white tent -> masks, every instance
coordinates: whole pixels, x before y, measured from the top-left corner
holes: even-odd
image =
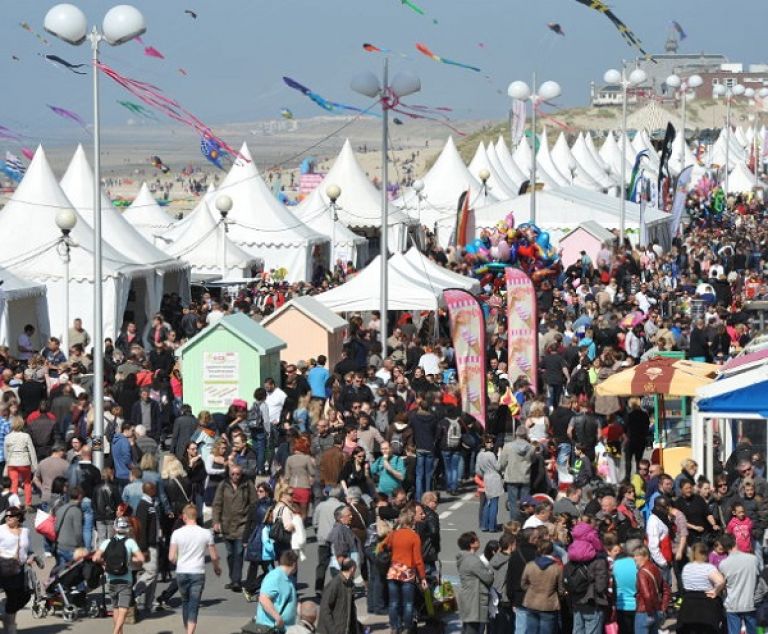
[[[10,271],[0,269],[0,279],[2,283],[0,290],[0,344],[10,347],[12,355],[16,355],[18,338],[23,332],[25,326],[29,324],[35,327],[37,335],[35,343],[42,349],[46,339],[50,334],[50,327],[48,315],[47,290],[44,285],[28,282],[14,275]]]
[[[581,168],[604,189],[606,189],[617,186],[617,181],[611,177],[600,161],[597,160],[589,149],[584,135],[580,132],[571,149],[571,153],[580,168]]]
[[[213,275],[222,275],[223,279],[247,278],[252,276],[252,268],[258,264],[259,260],[242,249],[231,240],[230,234],[225,234],[218,212],[215,217],[207,203],[202,200],[201,207],[193,216],[191,220],[177,236],[175,240],[169,243],[166,248],[169,254],[190,264],[193,279],[205,279]]]
[[[123,217],[148,240],[157,246],[156,237],[172,226],[174,222],[174,218],[159,205],[147,186],[146,182],[143,182],[137,195],[130,206],[123,211]]]
[[[596,178],[591,176],[589,172],[577,162],[570,149],[567,143],[564,133],[561,132],[555,144],[550,153],[553,161],[561,173],[569,177],[571,184],[595,191],[602,191],[608,187],[602,187]]]
[[[513,155],[514,162],[524,171],[530,173],[532,162],[532,151],[527,139],[524,138],[518,145]],[[550,188],[558,186],[558,184],[554,177],[550,175],[544,166],[537,160],[536,178],[537,182],[543,184],[545,188]]]
[[[496,170],[502,177],[507,185],[508,189],[511,189],[516,196],[523,181],[519,181],[509,174],[502,165],[495,146],[493,142],[488,142],[486,146],[486,153],[490,162]]]
[[[755,177],[754,172],[750,171],[746,165],[742,162],[737,162],[729,175],[728,182],[728,194],[732,193],[737,194],[751,191],[755,184]]]
[[[644,128],[637,133],[632,141],[633,149],[636,155],[642,151],[647,151],[647,155],[646,164],[654,171],[658,173],[660,166],[660,158],[652,143],[648,133]]]
[[[631,172],[633,166],[626,157],[622,157],[621,147],[614,137],[613,133],[609,131],[603,144],[599,152],[600,156],[609,167],[612,173],[620,182],[622,170],[622,161],[624,164],[625,170],[625,181],[628,182]]]
[[[93,332],[93,254],[94,236],[89,224],[76,211],[62,190],[48,162],[43,149],[39,147],[24,177],[9,201],[0,211],[0,267],[24,279],[46,286],[49,300],[50,333],[60,337],[68,325],[68,318],[80,317],[86,329]],[[108,244],[103,244],[103,314],[105,335],[114,337],[121,324],[136,266],[126,261],[125,256],[117,252]],[[70,235],[76,244],[71,250],[68,285],[65,276],[65,268],[58,250],[61,234],[55,221],[58,211],[71,209],[78,220]],[[64,297],[68,286],[72,315],[68,317],[64,312]]]
[[[670,169],[675,173],[679,173],[687,166],[696,164],[695,158],[690,148],[686,142],[682,133],[678,132],[676,135],[672,145],[672,150],[669,162]],[[681,165],[681,152],[683,153],[684,159],[684,165]]]
[[[586,146],[589,152],[600,167],[604,171],[608,173],[612,170],[610,167],[602,158],[594,143],[594,141],[590,132],[586,131],[583,136]]]
[[[741,147],[741,148],[745,149],[749,143],[749,142],[743,128],[740,126],[736,126],[735,131],[733,137]]]
[[[233,166],[216,192],[232,197],[233,205],[228,217],[233,223],[229,232],[233,241],[253,256],[263,259],[265,269],[287,269],[286,280],[290,282],[305,281],[311,279],[316,263],[328,269],[329,259],[329,242],[327,238],[302,222],[274,197],[262,179],[245,142]]]
[[[526,174],[514,160],[513,156],[505,142],[503,136],[500,135],[495,145],[496,155],[500,164],[508,176],[514,183],[518,183],[518,192],[520,187],[525,181],[529,180],[529,174]]]
[[[149,324],[153,315],[159,311],[164,293],[178,292],[184,301],[191,300],[189,286],[189,268],[187,264],[169,256],[154,246],[135,229],[128,222],[111,204],[102,192],[101,207],[102,233],[104,241],[111,245],[117,253],[121,254],[121,263],[130,263],[143,270],[147,286],[147,292],[142,303],[128,307],[137,314],[139,328]],[[94,175],[82,146],[79,144],[60,183],[62,190],[83,219],[93,228],[93,205]],[[141,315],[146,316],[146,321],[141,319]],[[137,275],[135,271],[134,281]]]
[[[500,174],[490,161],[484,143],[479,141],[475,154],[468,167],[470,173],[480,179],[480,175],[483,170],[487,170],[490,175],[487,184],[490,191],[499,199],[509,198],[516,194],[517,190],[507,183],[504,175]]]
[[[546,127],[539,137],[540,143],[537,155],[537,168],[542,169],[553,178],[557,185],[563,186],[571,184],[570,170],[562,174],[553,161],[550,151],[549,146],[546,129]]]
[[[335,312],[379,310],[381,303],[381,256],[376,256],[368,266],[342,285],[313,297],[319,302]],[[441,302],[442,290],[425,285],[413,279],[413,274],[403,273],[389,262],[387,277],[388,282],[387,303],[388,310],[436,310]]]
[[[322,186],[318,186],[296,206],[291,209],[294,214],[298,219],[333,241],[333,251],[335,261],[341,259],[345,261],[351,260],[357,267],[361,266],[367,256],[367,239],[353,232],[338,220],[333,220],[330,205],[322,195]],[[342,194],[337,203],[338,207],[343,207],[345,190],[342,188]]]
[[[404,258],[417,272],[423,279],[432,280],[444,288],[460,288],[476,294],[480,292],[480,283],[477,279],[459,274],[441,266],[428,258],[415,247],[411,247],[404,255]]]

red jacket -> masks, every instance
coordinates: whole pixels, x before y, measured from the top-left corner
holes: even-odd
[[[636,608],[636,612],[653,613],[666,610],[670,599],[670,587],[663,579],[660,570],[652,561],[648,560],[638,571],[637,575]]]

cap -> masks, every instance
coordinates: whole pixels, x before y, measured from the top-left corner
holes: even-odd
[[[535,506],[539,503],[538,502],[534,497],[530,496],[524,496],[520,501],[520,506]]]
[[[246,401],[242,399],[236,399],[232,400],[231,405],[237,408],[248,409],[248,407]]]
[[[527,430],[525,426],[521,425],[515,431],[515,436],[519,438],[527,438],[528,434]]]

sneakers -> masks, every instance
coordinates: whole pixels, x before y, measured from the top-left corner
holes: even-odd
[[[242,588],[242,593],[246,601],[250,603],[254,602],[258,600],[258,595],[250,593],[246,588]]]
[[[165,602],[162,598],[158,598],[155,602],[155,611],[158,612],[166,611],[167,610],[167,606]]]

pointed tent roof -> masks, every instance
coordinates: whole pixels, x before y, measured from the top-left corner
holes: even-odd
[[[612,132],[609,131],[605,141],[600,150],[600,156],[609,166],[613,175],[620,179],[622,171],[622,161],[624,161],[626,170],[625,175],[627,180],[631,177],[632,164],[624,157],[622,157],[621,149]]]
[[[479,293],[480,289],[480,283],[477,279],[459,274],[441,266],[428,258],[415,247],[411,247],[404,255],[405,260],[409,262],[412,266],[424,276],[437,281],[445,288],[461,288],[470,292]]]
[[[130,224],[147,238],[151,239],[159,230],[166,229],[174,223],[174,219],[159,205],[147,186],[146,182],[142,182],[139,192],[129,207],[123,211],[123,216]]]
[[[0,211],[0,234],[3,238],[0,242],[1,250],[0,265],[23,278],[40,282],[63,279],[64,274],[61,257],[55,249],[61,235],[55,221],[56,214],[61,210],[73,210],[78,220],[70,235],[79,246],[71,249],[70,256],[69,274],[72,281],[93,281],[93,260],[92,251],[94,239],[91,227],[77,211],[62,190],[48,162],[43,147],[39,146],[23,178],[8,202]],[[103,248],[103,277],[108,278],[133,271],[136,265],[125,262],[125,256],[115,251],[108,243]]]
[[[513,182],[518,183],[518,189],[525,181],[529,180],[529,176],[525,173],[515,161],[509,148],[506,144],[502,135],[500,135],[495,146],[496,154],[502,167]]]
[[[733,137],[738,143],[742,148],[746,148],[749,142],[743,128],[740,126],[736,126],[735,131]]]
[[[532,151],[527,139],[524,138],[517,146],[513,155],[514,162],[525,172],[530,173],[532,162]],[[546,169],[541,163],[537,161],[536,179],[538,183],[543,183],[545,187],[554,187],[558,185],[554,178],[550,175]]]
[[[668,111],[663,108],[654,100],[650,100],[646,105],[629,115],[627,119],[627,129],[648,130],[652,133],[664,132],[670,121],[677,131],[682,128],[682,120],[675,114]]]
[[[588,147],[584,135],[580,133],[571,148],[571,153],[578,165],[583,170],[604,189],[616,186],[617,183],[594,157]]]
[[[202,196],[191,212],[179,220],[172,223],[171,227],[163,232],[163,237],[171,240],[175,240],[189,223],[192,222],[196,213],[208,213],[203,209],[205,204],[214,205],[216,188],[211,183],[206,191]]]
[[[343,205],[338,211],[339,221],[348,227],[380,227],[382,206],[381,193],[371,182],[358,162],[349,140],[346,139],[332,166],[317,189],[327,207],[329,200],[324,190],[328,184],[336,184],[342,189]],[[407,215],[390,207],[389,214],[389,225],[409,224],[410,220]]]
[[[129,224],[127,220],[111,205],[102,192],[101,199],[101,215],[104,240],[121,254],[121,262],[131,261],[143,267],[158,268],[165,270],[177,270],[185,267],[186,265],[160,251]],[[94,175],[81,144],[78,146],[61,181],[61,187],[67,197],[87,223],[92,227],[94,214],[93,205]]]
[[[488,156],[483,142],[479,142],[475,154],[468,167],[469,171],[479,179],[480,172],[484,169],[488,170],[490,174],[488,181],[488,185],[491,192],[499,199],[510,198],[517,193],[506,182],[504,177],[498,173],[492,164]]]
[[[557,185],[565,186],[571,184],[570,170],[566,172],[567,176],[559,171],[553,160],[550,152],[546,129],[545,127],[540,137],[540,145],[537,153],[538,167],[542,168],[553,178]]]
[[[572,184],[587,189],[595,191],[600,191],[608,187],[600,184],[598,180],[592,176],[586,169],[577,162],[570,149],[567,143],[564,133],[561,132],[551,152],[552,160],[563,175],[571,175]]]
[[[227,218],[235,222],[232,233],[234,242],[247,247],[254,246],[291,246],[310,245],[327,242],[327,238],[306,225],[294,215],[272,195],[260,175],[246,143],[243,143],[238,156],[229,172],[217,190],[230,196],[234,204]]]
[[[610,167],[602,158],[594,143],[593,137],[589,131],[586,131],[583,135],[584,142],[589,152],[600,167],[606,172],[610,172]]]
[[[652,143],[647,130],[643,129],[638,132],[633,139],[632,144],[636,154],[644,150],[648,152],[648,157],[646,160],[654,171],[658,172],[660,165],[660,159],[658,154]]]
[[[510,175],[507,172],[502,165],[498,156],[495,145],[489,141],[486,146],[485,150],[489,160],[498,174],[500,174],[508,188],[516,195],[522,182],[516,180]]]
[[[318,186],[298,205],[292,208],[294,215],[303,222],[330,239],[333,235],[335,239],[335,246],[344,248],[363,245],[367,242],[365,238],[354,233],[339,220],[334,222],[331,217],[330,206],[321,193],[322,186]],[[342,187],[342,193],[339,199],[339,216],[344,205],[346,192]]]
[[[679,173],[685,167],[696,164],[695,158],[690,148],[684,139],[684,135],[680,133],[676,134],[676,135],[672,145],[672,152],[669,161],[670,166],[673,171]],[[681,167],[680,155],[682,150],[684,153],[684,165]]]
[[[745,164],[740,161],[735,166],[729,175],[728,182],[728,193],[733,193],[737,194],[751,191],[755,183],[755,177],[753,172],[749,170]]]

